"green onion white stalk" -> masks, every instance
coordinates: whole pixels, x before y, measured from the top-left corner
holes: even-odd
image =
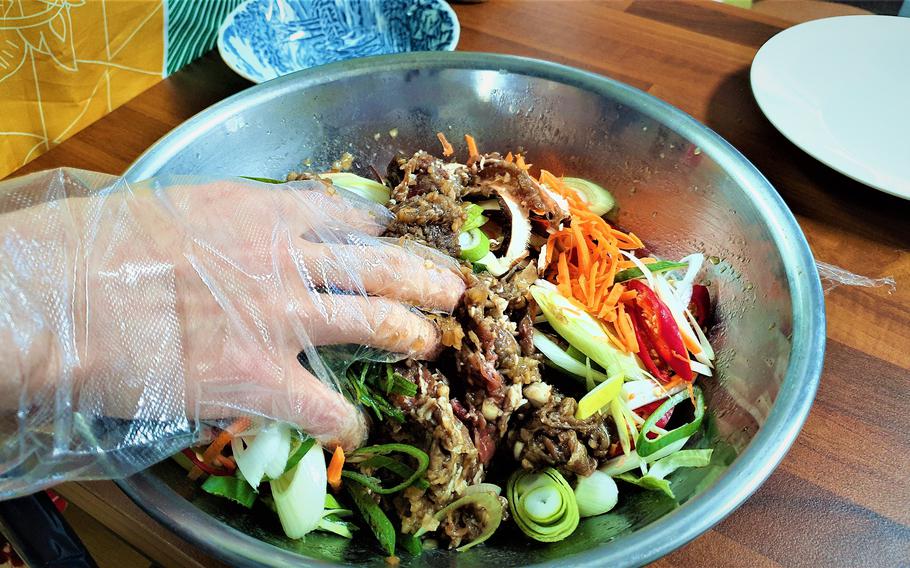
[[[317,528],[323,516],[326,493],[326,465],[321,446],[316,442],[295,467],[270,482],[276,510],[285,533],[289,538],[298,539]]]

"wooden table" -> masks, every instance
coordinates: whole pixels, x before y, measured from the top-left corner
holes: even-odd
[[[824,376],[808,423],[782,465],[755,495],[726,520],[695,541],[658,562],[654,566],[910,566],[910,246],[910,202],[869,189],[823,166],[786,141],[761,114],[750,92],[748,76],[751,60],[762,43],[791,23],[721,4],[636,0],[608,4],[584,2],[495,2],[454,6],[462,24],[459,49],[517,54],[565,63],[619,79],[674,104],[721,134],[755,163],[773,183],[797,217],[818,259],[872,277],[894,276],[898,290],[839,286],[827,294],[828,342]],[[249,85],[231,72],[212,54],[157,85],[16,173],[67,165],[119,174],[151,143],[200,110]]]

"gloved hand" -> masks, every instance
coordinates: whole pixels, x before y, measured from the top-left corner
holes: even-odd
[[[391,216],[386,209],[315,181],[271,185],[245,180],[158,179],[138,184],[100,174],[62,168],[0,183],[0,498],[24,494],[63,480],[129,475],[207,436],[206,421],[252,414],[291,422],[323,442],[356,448],[366,437],[365,418],[340,393],[338,379],[320,355],[319,346],[353,344],[420,358],[432,358],[440,346],[437,328],[412,306],[434,311],[452,311],[465,286],[447,259],[427,249],[377,239]]]

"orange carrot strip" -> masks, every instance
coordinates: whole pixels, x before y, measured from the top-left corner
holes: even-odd
[[[524,158],[522,154],[518,154],[516,157],[516,165],[520,168],[526,171],[529,167],[525,162]]]
[[[236,420],[218,434],[215,439],[205,451],[202,458],[203,462],[213,466],[217,465],[216,460],[228,443],[237,435],[249,428],[252,422],[248,417],[241,417]]]
[[[341,486],[341,479],[342,469],[345,462],[345,457],[344,452],[341,446],[336,446],[333,455],[327,468],[327,481],[334,491],[338,491]]]
[[[625,290],[625,287],[621,284],[615,284],[610,290],[610,292],[605,301],[609,306],[615,306],[622,294]]]
[[[627,302],[633,300],[638,296],[638,292],[634,290],[628,290],[623,292],[619,300],[621,302]]]
[[[450,142],[446,138],[443,132],[438,132],[437,137],[442,145],[443,151],[443,155],[447,157],[454,155],[454,149]]]
[[[505,160],[506,162],[511,163],[515,160],[514,159],[512,152],[510,152],[506,155]]]
[[[479,154],[475,139],[470,135],[466,134],[464,136],[468,149],[470,157],[474,157],[479,155]]]

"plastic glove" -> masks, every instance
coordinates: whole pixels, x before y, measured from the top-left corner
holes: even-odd
[[[250,415],[288,421],[327,444],[354,448],[366,439],[365,417],[342,396],[333,368],[320,356],[320,345],[354,344],[421,358],[431,358],[440,346],[437,328],[413,307],[451,312],[464,290],[463,282],[445,258],[419,246],[406,248],[377,239],[391,215],[382,207],[311,181],[272,185],[237,179],[224,181],[172,178],[134,184],[106,175],[65,168],[0,182],[0,498],[27,493],[63,480],[116,477],[131,474],[211,435],[206,421]]]

